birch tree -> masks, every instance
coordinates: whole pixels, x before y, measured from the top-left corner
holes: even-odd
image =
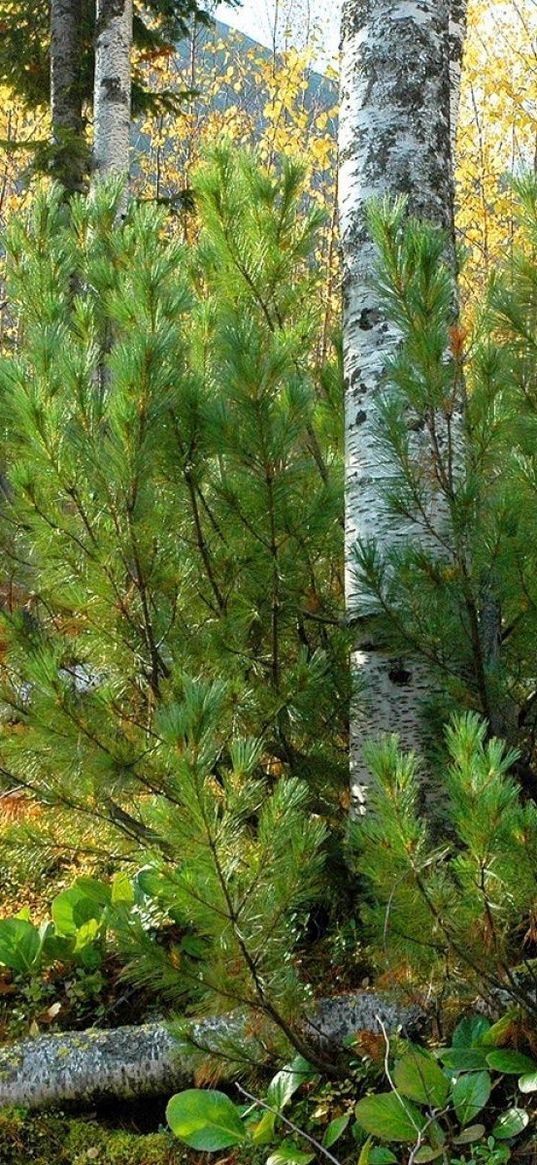
[[[464,30],[465,0],[344,0],[342,19],[339,197],[344,271],[344,351],[346,398],[346,502],[347,610],[357,632],[351,664],[363,690],[353,710],[351,732],[351,781],[354,806],[361,813],[365,807],[369,777],[361,746],[367,736],[397,731],[404,747],[414,748],[420,744],[420,708],[424,697],[431,693],[431,675],[420,659],[394,657],[382,642],[378,624],[379,611],[359,583],[354,567],[354,545],[374,539],[381,555],[409,539],[427,538],[424,531],[404,522],[394,525],[384,499],[391,475],[389,466],[380,458],[375,437],[384,364],[398,342],[395,331],[385,319],[372,286],[376,254],[368,236],[367,209],[370,200],[406,195],[410,213],[438,224],[454,239],[454,145]],[[416,454],[423,458],[426,426],[416,436]]]
[[[133,21],[133,0],[97,0],[96,23],[94,110],[95,133],[94,142],[94,167],[97,177],[102,178],[114,174],[129,175],[129,147],[131,112],[131,56]]]

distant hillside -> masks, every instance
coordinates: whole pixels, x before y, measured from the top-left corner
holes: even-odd
[[[198,26],[194,39],[185,39],[178,45],[177,54],[171,68],[171,87],[182,92],[191,88],[199,91],[194,103],[201,121],[215,112],[225,115],[227,109],[244,113],[251,123],[253,139],[261,135],[268,122],[264,112],[267,101],[267,88],[259,79],[264,65],[273,61],[272,50],[221,21],[217,21],[209,27]],[[313,120],[320,114],[332,110],[337,100],[337,87],[333,80],[311,69],[308,74],[308,86],[301,95],[302,107]],[[135,126],[133,135],[134,171],[138,169],[135,155],[153,153],[153,143],[148,135]],[[164,179],[161,192],[169,197],[175,193]],[[164,145],[160,157],[169,160],[171,147]],[[255,62],[251,69],[244,67],[247,61]],[[238,76],[241,80],[240,89],[235,88]],[[181,169],[181,159],[176,157],[177,168]]]
[[[216,64],[219,58],[222,66],[225,55],[225,50],[215,50],[214,46],[222,41],[226,43],[227,50],[233,58],[243,58],[252,51],[258,57],[268,61],[272,61],[272,50],[249,37],[243,33],[220,21],[215,21],[212,28],[201,27],[198,35],[201,52],[213,58]],[[337,88],[334,82],[319,72],[311,70],[309,74],[310,82],[306,95],[306,105],[309,109],[317,111],[332,108],[337,95]],[[183,42],[179,51],[179,56],[188,59],[190,49],[188,42]],[[256,103],[256,94],[253,88],[250,96],[253,109]]]

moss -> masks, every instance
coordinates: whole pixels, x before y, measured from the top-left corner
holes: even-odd
[[[141,1135],[123,1131],[111,1131],[94,1122],[68,1118],[62,1113],[29,1115],[22,1110],[13,1109],[0,1112],[0,1162],[4,1165],[88,1165],[182,1165],[199,1160],[199,1154],[189,1155],[165,1133]]]

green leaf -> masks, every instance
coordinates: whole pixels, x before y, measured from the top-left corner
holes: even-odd
[[[315,1160],[315,1153],[301,1151],[291,1140],[285,1140],[273,1154],[266,1160],[266,1165],[306,1165]]]
[[[484,1042],[484,1038],[490,1030],[491,1026],[490,1021],[481,1015],[475,1014],[474,1015],[466,1016],[459,1022],[453,1034],[452,1041],[452,1046],[458,1048],[471,1048]]]
[[[397,1165],[397,1157],[392,1151],[385,1147],[381,1146],[373,1146],[370,1151],[369,1156],[369,1165]],[[370,1139],[365,1143],[370,1145]]]
[[[92,901],[103,908],[110,904],[111,898],[111,890],[107,885],[98,879],[84,876],[80,876],[74,881],[72,889],[76,890],[80,895]]]
[[[49,924],[43,935],[43,953],[48,963],[60,962],[67,963],[72,961],[75,947],[75,935],[61,936],[57,934],[53,925]]]
[[[326,1148],[330,1148],[340,1137],[347,1127],[350,1119],[350,1114],[346,1114],[335,1118],[330,1122],[325,1132],[323,1139],[323,1144]]]
[[[106,889],[101,884],[92,879],[81,878],[76,880],[72,887],[56,896],[53,900],[51,909],[52,917],[58,934],[66,936],[73,935],[85,924],[92,920],[100,921],[107,902],[102,900],[101,890]]]
[[[451,1094],[458,1120],[463,1127],[475,1118],[488,1101],[491,1090],[491,1079],[488,1072],[482,1071],[459,1077],[453,1086]]]
[[[0,919],[0,963],[17,973],[27,973],[34,969],[38,961],[42,947],[42,938],[37,927],[25,919],[19,918]]]
[[[134,904],[135,898],[134,888],[130,876],[124,871],[118,871],[112,879],[111,890],[111,901],[113,905],[130,906]]]
[[[527,1127],[529,1120],[528,1114],[525,1110],[514,1107],[502,1113],[496,1122],[492,1130],[492,1136],[499,1140],[509,1139],[521,1133]]]
[[[453,1144],[469,1144],[481,1139],[486,1134],[485,1126],[481,1124],[474,1124],[476,1125],[469,1126],[453,1138]]]
[[[266,1103],[280,1112],[305,1080],[311,1078],[313,1068],[301,1057],[297,1057],[293,1062],[278,1072],[268,1086],[266,1097]]]
[[[526,1094],[536,1092],[537,1090],[537,1070],[519,1077],[518,1086],[521,1092]]]
[[[82,963],[82,965],[88,969],[95,969],[102,963],[103,955],[99,941],[100,931],[99,922],[95,919],[90,919],[77,930],[73,954],[76,959]]]
[[[79,927],[76,932],[75,949],[76,954],[89,944],[93,944],[99,935],[99,921],[95,918],[91,918]]]
[[[371,1137],[368,1137],[361,1149],[358,1159],[357,1165],[370,1165],[371,1159],[371,1151],[372,1141]]]
[[[481,1041],[482,1045],[496,1047],[502,1046],[505,1042],[510,1032],[515,1014],[512,1010],[502,1016],[495,1024],[493,1024],[483,1036]]]
[[[254,1125],[249,1127],[253,1142],[258,1145],[267,1145],[274,1139],[275,1125],[277,1117],[275,1113],[266,1111],[258,1122]]]
[[[394,1071],[394,1080],[398,1091],[405,1096],[419,1103],[434,1107],[442,1107],[447,1099],[449,1088],[449,1081],[433,1058],[428,1054],[417,1048],[412,1048],[396,1065]]]
[[[425,1123],[425,1118],[418,1108],[408,1100],[404,1100],[394,1092],[366,1096],[356,1104],[355,1113],[358,1124],[367,1132],[388,1141],[414,1142]]]
[[[487,1068],[487,1054],[485,1050],[480,1048],[459,1048],[451,1047],[440,1051],[439,1057],[446,1067],[455,1071],[466,1071],[483,1070]]]
[[[419,1164],[417,1165],[425,1165],[441,1156],[444,1152],[443,1147],[433,1147],[427,1144],[423,1144],[416,1152],[413,1156],[413,1160]]]
[[[227,1095],[221,1092],[198,1089],[191,1089],[175,1095],[171,1098],[166,1109],[166,1119],[175,1136],[189,1146],[204,1153],[227,1148],[242,1143],[247,1136],[236,1107]]]
[[[487,1054],[487,1062],[488,1066],[504,1074],[521,1075],[537,1071],[537,1065],[534,1060],[515,1050],[501,1048]]]

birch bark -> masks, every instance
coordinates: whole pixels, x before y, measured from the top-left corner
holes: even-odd
[[[420,660],[393,658],[381,644],[375,617],[378,612],[361,588],[353,570],[353,549],[357,541],[374,539],[381,553],[422,534],[407,523],[395,526],[382,497],[390,477],[390,466],[380,459],[374,438],[379,394],[385,363],[397,343],[397,335],[384,317],[371,284],[376,256],[367,231],[367,206],[370,200],[407,195],[411,214],[445,227],[454,240],[454,148],[466,0],[344,0],[342,17],[339,198],[343,257],[344,309],[344,354],[346,401],[346,503],[347,611],[357,635],[351,664],[365,690],[351,714],[351,789],[355,812],[364,812],[370,777],[361,752],[364,738],[397,731],[404,748],[419,748],[421,739],[420,708],[432,685],[428,669]]]
[[[105,1030],[92,1029],[86,1032],[68,1032],[38,1036],[0,1049],[0,1108],[19,1104],[32,1109],[68,1101],[87,1104],[99,1099],[126,1098],[171,1094],[175,1089],[191,1085],[196,1064],[174,1039],[164,1022]],[[419,1008],[402,1006],[381,995],[359,992],[318,1001],[311,1017],[311,1035],[315,1040],[328,1041],[339,1046],[345,1038],[359,1030],[395,1032],[403,1024],[410,1028],[421,1019]],[[264,1057],[262,1048],[255,1040],[245,1015],[232,1014],[214,1019],[205,1019],[194,1025],[194,1038],[203,1047],[211,1048],[222,1034],[231,1035],[249,1050],[253,1060]]]
[[[131,60],[133,13],[133,0],[97,0],[96,25],[94,108],[95,133],[94,140],[94,169],[98,177],[106,177],[114,174],[129,175],[129,148],[131,109]]]
[[[84,132],[83,99],[79,76],[80,64],[82,20],[82,0],[51,0],[50,19],[50,72],[52,139],[58,155],[57,169],[65,187],[69,192],[83,189],[84,171]]]

